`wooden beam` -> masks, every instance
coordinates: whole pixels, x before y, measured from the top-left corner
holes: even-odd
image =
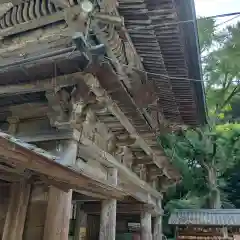
[[[51,155],[43,150],[19,141],[12,137],[4,133],[0,133],[0,157],[5,161],[9,163],[10,161],[13,163],[26,168],[35,172],[35,174],[41,174],[46,175],[51,178],[57,181],[66,183],[69,185],[69,189],[75,189],[80,191],[85,190],[97,193],[110,197],[110,196],[114,197],[119,198],[126,195],[124,191],[118,187],[114,186],[106,181],[97,179],[97,176],[91,176],[82,171],[76,167],[74,170],[64,166],[57,162],[59,158]]]
[[[79,81],[79,74],[82,74],[80,73],[72,73],[74,74],[70,74],[56,77],[57,78],[52,78],[41,80],[39,80],[33,81],[29,83],[19,84],[15,84],[3,86],[0,87],[0,97],[4,97],[9,96],[22,94],[31,93],[44,91],[48,91],[65,87],[71,86],[77,84]]]
[[[156,154],[154,150],[148,145],[144,139],[137,131],[130,121],[117,105],[111,98],[108,94],[101,86],[98,80],[94,75],[90,74],[86,74],[84,78],[84,80],[89,87],[97,97],[99,100],[104,102],[112,114],[116,116],[116,117],[129,133],[130,133],[131,137],[136,138],[137,141],[140,146],[145,152],[148,155],[152,158],[154,163],[160,168],[163,168],[164,172],[164,174],[170,178],[171,178],[168,174],[168,172],[164,165],[168,164],[169,165],[168,159],[164,156],[160,156]],[[173,176],[176,177],[178,176]]]
[[[22,240],[23,234],[28,205],[29,201],[30,191],[30,186],[26,181],[22,181],[22,182],[13,183],[11,186],[11,191],[9,204],[3,232],[2,240]]]
[[[149,157],[146,157],[142,158],[134,158],[133,161],[132,165],[134,165],[145,164],[143,165],[153,164],[153,159]]]
[[[132,186],[135,186],[135,191],[131,190],[132,196],[135,197],[135,193],[139,191],[138,188],[142,191],[151,195],[157,198],[157,199],[162,197],[161,193],[154,189],[148,184],[144,181],[142,180],[134,173],[128,168],[122,164],[110,154],[106,152],[101,149],[90,140],[85,138],[81,138],[82,143],[86,145],[85,146],[81,145],[80,147],[79,145],[79,153],[83,158],[92,157],[90,158],[95,159],[100,162],[109,167],[117,168],[119,172],[119,175],[125,179],[125,181],[126,181],[130,182]],[[86,153],[83,155],[80,154]]]
[[[13,172],[8,172],[0,170],[0,179],[8,182],[18,182],[24,179],[24,176]]]
[[[45,223],[43,240],[68,240],[69,224],[70,216],[71,212],[71,208],[72,190],[71,190],[67,193],[60,190],[54,187],[50,187],[49,189],[48,202],[46,218]]]
[[[128,213],[135,214],[141,214],[141,212],[146,211],[150,211],[148,212],[154,211],[153,207],[148,206],[147,204],[139,203],[136,201],[132,203],[123,203],[118,202],[117,205],[117,214],[130,214]],[[100,203],[92,202],[90,203],[84,203],[82,206],[82,208],[86,213],[91,214],[100,214],[101,210],[101,205]]]
[[[49,141],[58,140],[68,140],[72,138],[72,132],[71,130],[67,131],[64,131],[60,130],[61,131],[51,132],[49,131],[48,133],[42,132],[37,133],[34,135],[24,135],[24,133],[20,133],[16,135],[16,139],[17,138],[24,142],[29,143],[33,143]]]
[[[149,212],[145,211],[141,213],[141,240],[152,240],[152,231],[151,214]]]

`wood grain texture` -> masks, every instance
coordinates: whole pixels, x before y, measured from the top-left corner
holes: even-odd
[[[47,211],[45,224],[43,240],[67,240],[68,238],[69,224],[71,209],[72,190],[70,190],[67,193],[60,190],[54,187],[50,187],[49,189],[49,193]]]
[[[141,215],[141,240],[152,240],[152,233],[151,218],[151,214],[147,212],[142,212]]]
[[[154,219],[153,234],[153,240],[161,240],[163,235],[162,234],[162,217],[160,214],[158,217],[157,215]]]
[[[101,211],[100,222],[100,227],[99,240],[115,240],[116,232],[116,218],[117,200],[115,199],[108,199],[110,200],[106,200],[102,201]],[[117,185],[118,175],[117,169],[115,168],[110,168],[109,170],[108,179],[111,184],[116,185]]]
[[[8,210],[5,222],[3,233],[2,240],[22,240],[23,233],[26,217],[29,200],[30,192],[30,185],[24,181],[21,182],[13,183],[11,187],[11,190],[9,203]]]

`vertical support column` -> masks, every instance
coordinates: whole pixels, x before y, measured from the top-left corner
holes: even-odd
[[[69,223],[71,212],[71,211],[72,190],[70,190],[67,193],[63,191],[52,186],[49,189],[48,202],[46,218],[44,230],[44,235],[43,239],[46,240],[68,240],[69,224]]]
[[[141,213],[141,240],[152,240],[152,226],[151,221],[152,223],[151,217],[151,213],[150,213],[146,211],[145,211]]]
[[[72,190],[65,192],[52,186],[49,189],[48,199],[48,203],[44,231],[44,235],[43,240],[68,240],[69,222],[71,214],[72,204]],[[63,151],[61,155],[62,163],[66,165],[73,165],[76,161],[78,150],[78,143],[75,139],[67,142],[63,147]]]
[[[106,200],[102,201],[102,205],[100,221],[100,227],[99,240],[115,240],[116,230],[116,214],[117,200],[115,199],[108,199],[110,200]],[[109,169],[108,176],[108,178],[109,182],[115,185],[117,185],[117,181],[118,177],[117,169],[113,168],[111,169]]]
[[[162,240],[162,217],[163,216],[159,215],[155,217],[154,220],[154,227],[153,240]]]
[[[81,204],[79,203],[77,203],[76,210],[76,221],[74,233],[74,240],[84,240],[86,237],[86,234],[84,239],[84,237],[83,234],[81,230],[83,229],[86,230],[87,214],[83,211],[81,209]],[[86,232],[84,233],[85,235],[86,233]]]
[[[29,200],[30,194],[30,185],[25,181],[24,181],[16,183],[12,183],[9,203],[8,210],[6,218],[4,227],[2,240],[22,240],[23,233],[26,217]]]
[[[163,237],[162,232],[162,213],[161,213],[155,217],[154,220],[153,238],[153,240],[162,240],[162,235]],[[158,203],[158,207],[161,208],[161,200],[159,200]]]

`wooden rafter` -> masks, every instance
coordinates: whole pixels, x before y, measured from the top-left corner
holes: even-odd
[[[172,172],[172,168],[171,168],[167,158],[163,155],[160,149],[160,145],[157,150],[151,147],[147,144],[147,143],[149,135],[150,135],[150,139],[155,139],[155,135],[153,133],[143,134],[139,134],[133,125],[130,121],[118,106],[111,98],[105,90],[101,86],[97,78],[90,74],[88,74],[84,79],[86,83],[89,87],[99,99],[105,103],[107,107],[113,115],[115,115],[120,122],[125,128],[129,133],[131,137],[134,137],[140,146],[145,152],[148,156],[152,158],[153,162],[154,163],[161,169],[163,169],[165,175],[170,178],[178,179],[180,176],[176,171]],[[159,152],[160,150],[161,154],[159,156]],[[174,175],[170,175],[173,173]],[[170,170],[169,172],[167,171]]]

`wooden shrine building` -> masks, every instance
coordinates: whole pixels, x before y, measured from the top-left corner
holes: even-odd
[[[239,239],[240,235],[240,209],[193,209],[189,210],[178,210],[171,215],[169,219],[169,224],[175,226],[176,238],[178,240],[196,240],[194,239],[201,240],[208,240],[216,239],[235,240]]]
[[[0,0],[0,190],[0,237],[4,240],[59,240],[74,239],[103,240],[124,239],[127,235],[144,240],[161,239],[162,193],[171,185],[181,180],[181,176],[165,155],[156,139],[159,134],[171,131],[178,131],[187,125],[194,126],[205,123],[205,104],[199,64],[199,56],[195,14],[192,0],[61,0]]]

